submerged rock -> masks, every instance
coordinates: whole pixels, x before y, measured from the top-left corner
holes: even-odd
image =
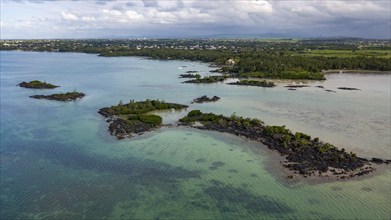
[[[309,87],[309,85],[287,85],[283,87],[290,88],[298,88]]]
[[[214,97],[210,98],[205,95],[203,96],[202,96],[198,98],[194,99],[192,103],[198,103],[211,102],[215,102],[219,100],[221,98],[217,96],[212,96]]]
[[[380,164],[384,163],[386,161],[381,160],[383,159],[377,158],[372,158],[372,160],[371,161],[375,163]]]
[[[357,88],[344,87],[339,87],[336,89],[345,90],[361,90]]]

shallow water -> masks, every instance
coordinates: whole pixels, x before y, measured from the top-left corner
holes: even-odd
[[[1,156],[0,203],[1,219],[87,219],[106,218],[110,219],[135,218],[205,219],[270,218],[316,219],[327,218],[390,219],[391,174],[390,167],[368,178],[318,184],[309,184],[305,181],[291,183],[284,179],[280,169],[270,169],[277,166],[272,152],[260,144],[227,134],[183,128],[163,128],[133,139],[117,140],[108,134],[106,121],[96,112],[99,108],[116,104],[120,101],[152,99],[157,99],[190,105],[188,110],[195,109],[229,115],[235,112],[239,115],[260,118],[268,124],[285,125],[295,131],[303,131],[326,141],[356,152],[359,156],[390,158],[390,75],[379,75],[331,74],[325,82],[310,82],[313,86],[320,85],[337,92],[332,94],[315,87],[302,88],[295,91],[289,91],[281,84],[276,89],[233,86],[224,84],[202,85],[182,84],[177,75],[189,70],[197,70],[206,75],[210,69],[206,64],[183,61],[160,61],[126,57],[106,58],[93,55],[69,53],[47,53],[1,52]],[[63,103],[52,101],[29,99],[29,95],[71,91],[75,89],[86,93],[87,97],[75,102]],[[16,87],[18,83],[36,79],[62,86],[53,90],[32,90]],[[189,104],[193,99],[202,95],[219,95],[222,99],[216,103],[200,104]],[[166,123],[173,123],[187,111],[177,112],[160,112]],[[362,89],[358,91],[336,90],[338,86],[355,87]]]

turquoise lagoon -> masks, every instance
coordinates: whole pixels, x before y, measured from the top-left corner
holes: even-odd
[[[261,144],[231,135],[180,127],[166,127],[132,139],[118,140],[108,134],[106,121],[96,112],[100,108],[131,100],[157,99],[190,105],[189,110],[194,109],[228,115],[233,114],[260,118],[268,124],[285,125],[294,131],[301,131],[354,152],[363,157],[378,157],[390,159],[390,75],[337,74],[327,75],[327,81],[310,82],[311,87],[290,91],[283,87],[287,82],[280,83],[276,89],[234,86],[221,83],[208,85],[182,84],[178,74],[194,69],[205,75],[209,74],[210,67],[206,64],[183,61],[161,61],[135,57],[123,57],[107,58],[89,54],[60,53],[9,52],[1,51],[1,140],[0,219],[234,219],[391,219],[391,175],[390,166],[381,168],[370,176],[348,180],[316,182],[303,179],[288,181],[279,163],[280,158]],[[71,91],[75,89],[87,94],[79,101],[66,103],[28,98],[29,95]],[[53,90],[32,90],[16,87],[18,83],[36,79],[62,86]],[[189,104],[193,99],[202,95],[220,96],[221,100],[215,103],[201,104]],[[160,112],[166,124],[173,123],[187,111],[177,112]],[[360,91],[349,91],[337,90],[338,86],[357,87]],[[320,85],[337,92],[332,94],[315,86]]]

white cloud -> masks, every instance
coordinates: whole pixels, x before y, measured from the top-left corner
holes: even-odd
[[[135,11],[129,10],[125,13],[127,19],[132,22],[137,21],[139,21],[143,19],[144,18],[143,15],[140,14]]]
[[[90,21],[95,21],[96,20],[95,17],[89,16],[84,16],[80,19],[83,21],[89,22]]]
[[[122,14],[121,12],[117,10],[112,10],[104,9],[101,11],[105,14],[107,14],[111,16],[118,17],[122,15]]]
[[[381,11],[383,10],[380,6],[375,4],[374,2],[366,1],[325,1],[323,4],[328,11],[332,13],[339,13],[345,14],[345,13],[349,14],[354,13],[360,13],[374,11]]]
[[[273,11],[273,7],[268,1],[260,0],[250,0],[246,1],[233,1],[234,7],[241,12],[248,13],[272,13]]]
[[[306,17],[310,17],[324,15],[324,12],[323,12],[319,10],[313,6],[309,5],[303,5],[305,6],[300,6],[292,8],[291,11],[293,13],[297,14],[299,16]]]
[[[61,12],[61,15],[63,19],[67,20],[71,20],[75,21],[80,19],[75,15],[71,13]]]

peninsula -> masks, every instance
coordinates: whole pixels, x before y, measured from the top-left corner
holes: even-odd
[[[367,174],[375,170],[368,162],[379,163],[385,163],[389,164],[391,161],[374,158],[370,160],[358,157],[354,152],[347,153],[344,148],[340,149],[328,143],[323,143],[317,138],[312,139],[309,135],[299,132],[293,133],[284,126],[268,126],[258,119],[244,118],[234,114],[228,117],[211,113],[203,113],[198,110],[193,110],[186,116],[180,119],[181,124],[204,130],[210,130],[229,133],[239,136],[245,137],[255,141],[261,142],[269,148],[277,151],[282,155],[286,156],[287,161],[284,166],[295,172],[304,176],[309,176],[313,175],[324,176],[325,173],[338,176],[343,179]]]

